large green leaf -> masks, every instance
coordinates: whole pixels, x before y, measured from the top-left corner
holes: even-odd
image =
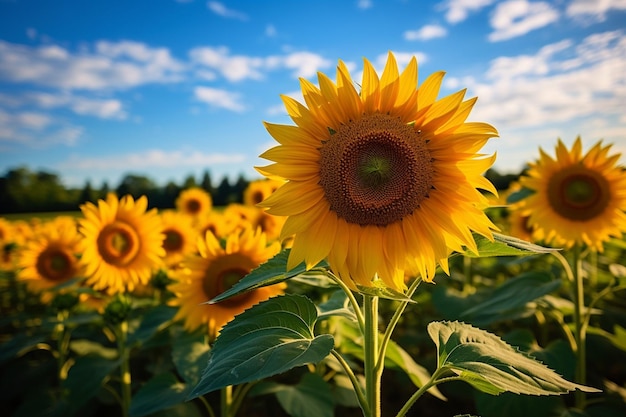
[[[256,305],[237,316],[223,328],[212,349],[209,354],[209,363],[202,376],[200,381],[191,394],[191,398],[228,386],[263,379],[309,363],[317,363],[326,357],[334,346],[334,338],[327,334],[315,336],[313,331],[317,317],[317,311],[313,302],[306,297],[298,295],[285,295],[275,297]]]
[[[146,311],[143,315],[138,328],[128,336],[128,345],[139,344],[143,344],[157,333],[167,327],[173,318],[177,310],[175,307],[164,305],[159,305]]]
[[[141,417],[168,408],[185,401],[188,391],[187,386],[183,383],[177,380],[176,376],[171,373],[164,373],[156,376],[144,384],[134,395],[130,404],[129,413],[130,417]]]
[[[208,354],[210,348],[206,336],[206,329],[202,328],[192,333],[188,332],[177,326],[171,329],[172,351],[172,360],[178,372],[187,383],[195,385],[198,381],[203,369],[206,365]]]
[[[532,357],[523,353],[509,345],[497,336],[464,323],[456,322],[433,322],[428,325],[428,333],[437,346],[439,368],[447,369],[481,391],[496,395],[507,391],[519,394],[536,395],[552,395],[565,393],[577,389],[587,392],[600,392],[597,389],[569,382],[555,372]]]
[[[320,375],[309,373],[305,373],[297,385],[290,385],[267,382],[261,386],[257,386],[249,395],[275,394],[279,402],[288,415],[295,417],[332,417],[334,409],[334,402],[330,386]]]
[[[466,249],[463,255],[470,257],[483,257],[506,256],[525,256],[551,252],[559,250],[557,249],[544,247],[513,237],[497,233],[493,233],[494,240],[493,242],[479,234],[474,234],[474,238],[478,249],[478,254]]]
[[[552,292],[559,288],[562,282],[561,280],[555,280],[551,275],[541,272],[528,272],[517,277],[506,280],[502,285],[489,290],[487,295],[482,293],[468,298],[476,298],[484,301],[481,302],[471,301],[472,307],[462,312],[459,317],[475,324],[482,325],[493,323],[508,318],[511,312],[524,309],[527,303]]]
[[[210,301],[210,303],[215,303],[248,291],[282,282],[286,280],[307,272],[304,262],[289,271],[286,270],[290,249],[285,249],[252,271],[227,290]],[[313,268],[316,272],[324,272],[323,268],[327,266],[324,260]]]
[[[97,356],[86,356],[82,357],[78,357],[68,373],[67,378],[63,381],[62,386],[70,395],[66,398],[68,410],[67,415],[71,414],[96,395],[100,389],[104,381],[120,364],[120,360],[111,360]]]

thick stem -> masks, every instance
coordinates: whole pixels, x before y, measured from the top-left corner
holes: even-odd
[[[585,311],[584,288],[582,268],[582,261],[580,255],[581,250],[578,244],[574,248],[573,270],[574,298],[574,307],[575,335],[577,348],[576,351],[577,364],[575,378],[575,382],[584,385],[586,382],[586,330],[584,324],[585,320],[583,316]],[[575,403],[577,408],[581,410],[585,409],[585,396],[584,392],[577,390],[575,394]]]
[[[220,404],[221,412],[221,417],[232,417],[231,410],[231,406],[233,402],[232,385],[229,385],[221,389],[221,400]]]
[[[130,350],[127,345],[128,326],[128,322],[124,320],[119,325],[117,334],[118,348],[121,362],[120,366],[122,411],[124,417],[128,417],[132,395],[131,386],[130,355]]]
[[[369,417],[381,417],[381,381],[380,374],[382,373],[377,372],[376,365],[378,354],[378,296],[363,295],[364,315],[364,325],[365,329],[364,336],[364,369],[366,384],[366,397],[370,413]]]

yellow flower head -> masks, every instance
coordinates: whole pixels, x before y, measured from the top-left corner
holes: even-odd
[[[534,238],[558,246],[569,248],[576,244],[585,244],[599,251],[603,251],[603,243],[613,237],[620,237],[626,230],[626,171],[616,164],[621,154],[609,154],[611,145],[603,146],[602,141],[598,142],[583,156],[581,138],[577,137],[570,151],[559,138],[556,148],[556,158],[553,158],[540,149],[540,159],[531,165],[526,175],[520,178],[520,184],[535,192],[520,202],[519,206],[525,216],[529,216],[529,223],[535,230]]]
[[[165,237],[163,241],[163,248],[165,251],[165,263],[169,266],[174,266],[182,260],[186,254],[191,253],[195,251],[198,232],[194,226],[190,217],[177,211],[168,210],[160,213]]]
[[[210,337],[214,338],[223,326],[236,315],[258,303],[283,292],[284,284],[279,284],[256,289],[214,304],[204,304],[228,289],[251,271],[279,252],[281,245],[277,242],[268,245],[265,234],[259,230],[255,232],[248,228],[242,232],[229,235],[223,248],[212,233],[208,232],[204,237],[198,240],[199,255],[191,254],[183,261],[182,268],[172,272],[172,278],[176,281],[167,288],[176,295],[171,304],[180,307],[174,319],[184,320],[185,329],[192,331],[203,325],[207,325]]]
[[[84,236],[82,261],[86,266],[87,283],[97,290],[104,290],[109,294],[132,291],[140,285],[147,285],[153,271],[160,266],[165,252],[162,245],[164,237],[161,221],[156,209],[147,211],[147,199],[144,195],[135,201],[129,194],[119,199],[112,192],[105,200],[99,200],[97,206],[89,202],[81,206],[84,218],[79,221],[81,232]]]
[[[488,139],[498,134],[490,124],[465,122],[476,100],[464,100],[465,90],[437,100],[444,73],[438,72],[428,77],[418,89],[417,80],[417,62],[414,57],[400,75],[395,58],[391,52],[380,79],[369,61],[365,60],[361,89],[357,91],[345,64],[339,60],[336,84],[322,73],[318,74],[319,88],[302,78],[301,85],[306,106],[288,97],[282,98],[295,126],[266,123],[266,128],[279,144],[260,156],[275,163],[257,170],[268,177],[280,177],[288,181],[261,204],[270,214],[288,216],[281,237],[295,236],[287,267],[292,268],[304,261],[308,269],[326,257],[332,269],[352,288],[373,286],[376,276],[393,289],[404,290],[404,272],[416,268],[424,280],[432,280],[438,263],[447,272],[447,259],[451,250],[462,250],[463,245],[477,252],[471,232],[475,231],[491,239],[495,226],[479,207],[488,205],[478,187],[496,194],[495,187],[481,175],[494,163],[495,156],[480,159],[478,152]]]
[[[175,202],[177,210],[195,218],[200,218],[208,214],[212,208],[212,197],[208,192],[201,188],[197,187],[193,187],[182,191],[179,195]]]
[[[58,218],[38,227],[36,232],[18,251],[17,267],[20,268],[17,275],[18,279],[25,281],[29,292],[40,293],[51,288],[67,282],[72,279],[82,276],[83,270],[78,258],[82,237],[78,232],[75,223],[68,221],[64,218]]]
[[[262,180],[256,180],[249,183],[243,193],[243,204],[250,206],[255,206],[264,200],[276,190],[284,182],[273,179],[264,179]]]

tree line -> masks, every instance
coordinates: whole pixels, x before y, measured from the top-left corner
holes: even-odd
[[[66,188],[57,174],[45,171],[32,171],[24,166],[8,170],[4,176],[0,177],[0,214],[46,212],[73,211],[86,202],[93,202],[106,197],[107,193],[114,191],[120,196],[129,194],[136,198],[146,194],[149,206],[161,209],[174,208],[176,199],[182,190],[193,187],[199,187],[210,193],[215,206],[222,206],[232,203],[241,203],[243,199],[243,192],[250,182],[241,175],[232,183],[225,175],[218,184],[214,185],[209,171],[205,170],[198,180],[191,174],[180,184],[170,181],[164,186],[160,186],[147,176],[135,174],[126,174],[117,186],[112,188],[105,182],[99,187],[95,187],[87,180],[82,188]],[[510,183],[518,178],[520,174],[510,174],[502,175],[493,169],[489,169],[485,175],[499,191],[506,189]]]
[[[215,206],[222,206],[231,203],[242,203],[243,192],[250,182],[241,175],[233,183],[225,175],[216,186],[213,182],[208,169],[197,179],[191,174],[180,184],[171,181],[163,186],[157,184],[150,178],[144,175],[132,174],[126,174],[116,186],[112,188],[106,181],[99,187],[94,186],[90,181],[86,181],[82,188],[74,188],[64,186],[60,177],[55,173],[44,171],[33,171],[26,167],[22,166],[7,171],[0,179],[0,214],[71,211],[78,210],[79,205],[105,198],[109,192],[115,192],[120,196],[129,194],[136,198],[145,195],[148,199],[149,207],[163,209],[174,208],[176,199],[182,190],[193,187],[199,187],[210,193]]]

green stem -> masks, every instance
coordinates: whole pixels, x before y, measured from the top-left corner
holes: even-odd
[[[365,332],[365,327],[363,314],[361,312],[360,307],[353,293],[349,287],[338,277],[331,272],[332,271],[327,271],[332,280],[343,290],[351,304],[353,308],[355,314],[357,318],[357,322],[362,334],[366,333]]]
[[[573,262],[574,266],[573,270],[574,296],[574,307],[575,335],[577,347],[576,354],[577,362],[575,382],[584,385],[586,382],[586,327],[584,324],[586,320],[583,318],[585,308],[584,301],[584,288],[582,268],[582,261],[580,256],[581,246],[577,244],[574,248],[573,255],[574,257]],[[585,396],[584,392],[577,390],[575,394],[575,403],[577,408],[581,410],[585,409]]]
[[[409,301],[402,301],[395,311],[387,326],[384,334],[380,342],[379,355],[377,362],[377,373],[381,378],[383,370],[386,354],[386,350],[392,334],[402,315],[409,303]],[[406,296],[409,300],[411,298],[417,289],[421,282],[421,278],[416,278],[407,291]]]
[[[370,413],[368,417],[381,417],[381,386],[380,375],[377,371],[376,366],[378,351],[378,296],[363,295],[365,333],[364,334],[364,370],[366,385],[366,397]]]
[[[232,389],[232,385],[229,385],[221,389],[221,400],[220,404],[221,412],[221,417],[232,417],[231,411],[231,407],[233,400]]]
[[[442,383],[451,381],[462,380],[461,376],[453,376],[439,379],[439,377],[447,371],[438,368],[433,374],[427,383],[426,383],[415,392],[404,405],[399,411],[396,415],[396,417],[404,417],[417,400],[426,392],[431,388],[437,385]]]
[[[121,386],[122,412],[124,417],[128,417],[132,395],[131,386],[130,355],[130,351],[127,345],[128,323],[125,319],[119,325],[117,333],[118,349],[121,362],[120,366]]]
[[[65,324],[69,316],[69,310],[62,310],[57,313],[57,318],[58,322],[56,329],[58,339],[57,342],[57,353],[58,375],[60,385],[67,377],[67,373],[69,368],[67,360],[68,359],[69,345],[71,336]]]
[[[367,400],[364,395],[363,391],[359,382],[349,365],[345,360],[341,354],[332,348],[331,353],[338,361],[346,373],[350,380],[352,384],[359,403],[361,407],[364,416],[370,415],[369,406]]]

